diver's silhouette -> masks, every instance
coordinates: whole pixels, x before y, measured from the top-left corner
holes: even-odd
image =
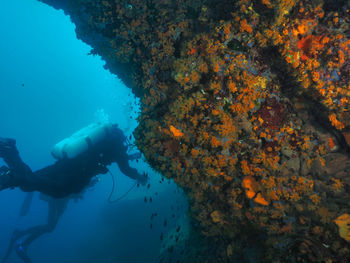
[[[87,150],[72,158],[63,158],[57,161],[53,164],[34,172],[22,160],[16,147],[16,140],[5,138],[0,138],[0,157],[6,162],[7,166],[0,167],[0,191],[4,189],[18,187],[25,192],[37,191],[56,198],[61,198],[81,192],[89,183],[93,177],[99,174],[105,174],[109,171],[106,166],[116,162],[122,173],[144,185],[147,181],[147,176],[144,174],[139,174],[135,168],[130,167],[128,161],[139,157],[139,154],[129,155],[127,153],[128,147],[125,143],[127,139],[117,125],[113,125],[111,131],[104,138],[93,145],[87,140],[89,146]]]

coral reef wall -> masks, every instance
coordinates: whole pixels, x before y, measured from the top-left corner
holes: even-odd
[[[261,262],[350,262],[350,256],[350,159],[349,155],[350,135],[350,2],[343,0],[197,0],[193,1],[185,0],[39,0],[65,11],[76,25],[77,36],[93,47],[91,54],[99,54],[106,62],[106,68],[121,78],[142,101],[142,111],[135,134],[138,145],[151,165],[165,176],[172,179],[185,189],[190,199],[192,219],[198,222],[201,233],[206,237],[208,249],[203,249],[197,262],[231,262],[234,254],[257,242],[261,248]]]

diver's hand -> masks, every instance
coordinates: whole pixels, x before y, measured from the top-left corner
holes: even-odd
[[[146,185],[149,179],[149,178],[147,174],[147,173],[144,172],[138,180],[138,184],[139,183],[144,186]]]

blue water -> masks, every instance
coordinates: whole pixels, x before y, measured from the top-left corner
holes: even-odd
[[[104,62],[97,56],[89,56],[90,47],[76,38],[75,27],[64,13],[34,0],[0,1],[0,137],[8,137],[15,138],[22,158],[33,170],[52,164],[54,160],[50,153],[52,146],[74,132],[98,119],[98,112],[103,112],[129,136],[137,125],[136,119],[139,109],[138,101],[127,87],[115,76],[103,69]],[[163,244],[159,237],[161,233],[165,234],[176,225],[185,212],[186,206],[183,196],[173,183],[165,181],[160,183],[161,176],[155,172],[142,160],[130,164],[141,172],[147,172],[150,177],[150,188],[145,187],[135,188],[122,200],[114,204],[108,204],[107,199],[112,187],[110,175],[100,175],[100,182],[84,194],[84,198],[76,202],[70,201],[66,211],[53,232],[45,235],[33,242],[28,251],[30,258],[37,263],[57,262],[75,263],[120,262],[124,263],[155,262]],[[17,228],[21,229],[46,222],[47,215],[47,203],[39,199],[36,192],[29,214],[24,217],[19,217],[19,209],[26,194],[17,189],[0,191],[0,260],[6,250],[13,230]],[[117,183],[117,188],[114,193],[115,197],[122,195],[135,183],[122,174],[115,164],[109,168],[115,176]],[[8,261],[12,263],[22,262],[13,252]],[[158,213],[152,223],[154,228],[150,229],[150,218],[152,213]],[[144,196],[152,196],[153,202],[144,203]],[[166,218],[168,222],[167,226],[162,225]],[[0,166],[4,164],[0,158]]]

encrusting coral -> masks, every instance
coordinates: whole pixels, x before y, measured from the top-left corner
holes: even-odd
[[[141,113],[135,135],[139,147],[152,167],[184,188],[190,199],[190,218],[199,224],[199,230],[207,239],[208,247],[202,247],[198,262],[232,262],[235,255],[258,239],[262,262],[350,262],[348,205],[350,201],[349,159],[350,131],[350,20],[349,1],[317,0],[221,0],[165,0],[159,1],[123,0],[66,0],[62,6],[77,26],[77,35],[93,47],[92,54],[99,54],[105,59],[107,68],[120,76],[141,100]]]
[[[350,215],[348,214],[343,214],[335,219],[334,221],[337,225],[339,228],[339,235],[344,239],[349,242],[350,242]]]

